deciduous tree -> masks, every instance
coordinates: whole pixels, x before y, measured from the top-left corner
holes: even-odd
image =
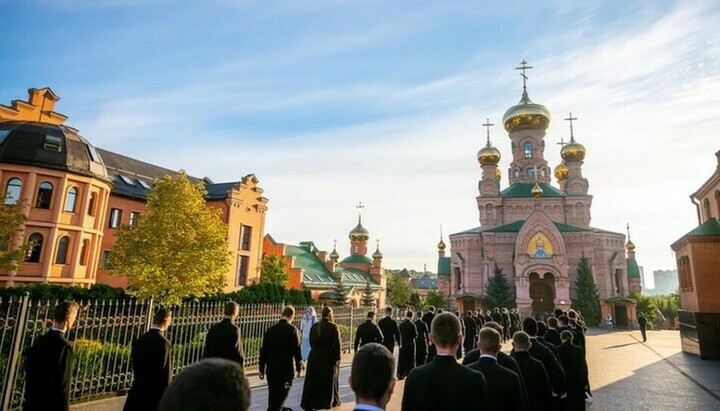
[[[155,186],[148,193],[146,210],[139,218],[134,226],[124,225],[117,230],[117,241],[110,255],[111,273],[125,276],[132,287],[127,291],[140,299],[152,297],[165,304],[176,304],[189,295],[201,296],[218,292],[223,289],[230,260],[227,242],[227,226],[221,221],[220,210],[207,206],[204,199],[206,191],[202,183],[191,183],[183,171],[182,172],[173,176],[169,175],[155,182]]]
[[[267,282],[284,286],[286,285],[290,279],[289,275],[286,271],[286,264],[284,258],[274,255],[264,255],[261,262],[260,275],[261,282]]]
[[[447,306],[447,301],[445,297],[441,291],[430,290],[427,295],[425,302],[427,306],[432,306],[438,308],[443,308]]]
[[[18,247],[13,246],[14,241],[22,234],[22,230],[26,221],[26,217],[20,210],[20,203],[18,202],[3,201],[0,205],[0,271],[8,272],[20,270],[25,258],[26,253],[31,246],[30,244],[24,244]],[[3,195],[0,199],[9,199]]]
[[[401,277],[393,274],[387,276],[387,300],[390,305],[397,307],[406,307],[410,300],[411,292],[411,288],[407,281]]]

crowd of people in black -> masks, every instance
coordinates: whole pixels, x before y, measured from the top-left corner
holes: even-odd
[[[393,317],[393,308],[387,307],[384,318],[375,323],[375,313],[371,311],[357,329],[353,346],[355,352],[349,383],[356,396],[355,411],[384,410],[394,392],[396,380],[406,380],[401,402],[403,411],[428,410],[584,410],[586,398],[590,391],[585,353],[585,325],[581,315],[573,311],[556,310],[545,322],[529,317],[522,319],[516,310],[473,311],[452,313],[431,307],[425,312],[408,310],[399,324]],[[240,329],[235,324],[239,309],[236,303],[230,302],[225,305],[223,320],[211,327],[206,336],[204,360],[184,368],[176,377],[172,377],[171,344],[163,334],[173,321],[171,311],[163,308],[156,310],[151,329],[133,343],[131,354],[134,376],[123,410],[197,411],[247,410],[250,405],[250,389],[243,369],[244,353]],[[287,305],[278,322],[265,331],[259,356],[259,379],[267,379],[269,411],[291,410],[284,405],[294,379],[306,370],[300,407],[305,410],[329,409],[340,405],[339,378],[341,355],[340,333],[330,307],[323,307],[320,320],[314,320],[304,336],[293,324],[295,309]],[[79,306],[72,301],[56,305],[52,330],[37,339],[27,352],[25,361],[26,383],[24,410],[68,410],[73,351],[65,336],[75,321]],[[511,340],[513,349],[509,354],[501,351],[502,344]],[[398,345],[397,365],[393,354]],[[305,339],[309,344],[309,353],[304,349]]]

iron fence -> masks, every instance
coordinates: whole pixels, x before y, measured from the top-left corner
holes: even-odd
[[[130,357],[131,343],[149,329],[155,308],[153,301],[111,300],[103,301],[82,302],[76,323],[67,336],[73,345],[75,354],[71,384],[71,402],[80,402],[103,397],[123,394],[129,389],[133,379]],[[3,385],[0,394],[0,410],[18,410],[22,404],[25,380],[23,363],[25,350],[32,345],[37,337],[48,331],[52,324],[52,313],[57,301],[34,301],[26,296],[5,301],[0,304],[0,375]],[[166,335],[172,344],[173,372],[177,373],[184,367],[202,359],[206,332],[212,325],[221,320],[224,302],[189,302],[173,308],[173,323]],[[262,338],[265,331],[280,318],[283,306],[279,304],[240,305],[240,314],[237,321],[242,333],[245,352],[245,370],[257,369]],[[364,320],[365,308],[333,307],[336,324],[340,327],[343,352],[351,351],[356,326]],[[295,322],[297,327],[306,307],[296,306]]]

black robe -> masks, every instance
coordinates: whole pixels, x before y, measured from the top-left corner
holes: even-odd
[[[399,379],[405,378],[414,367],[415,369],[416,353],[415,341],[418,335],[416,327],[410,319],[405,319],[399,326],[402,344],[399,351],[397,374]]]
[[[323,319],[311,327],[310,340],[311,349],[307,365],[307,372],[304,383],[301,403],[301,407],[306,410],[327,409],[340,402],[340,398],[335,398],[339,374],[339,362],[341,358],[341,347],[339,330],[336,324],[325,319]]]
[[[302,363],[300,334],[296,327],[291,324],[285,319],[281,319],[278,323],[270,327],[264,334],[259,359],[259,372],[267,374],[268,390],[268,410],[278,411],[282,409],[292,384],[295,372],[300,372],[302,368]]]
[[[240,330],[228,317],[221,321],[210,328],[206,336],[206,340],[204,358],[222,358],[236,362],[243,366],[244,362],[244,349]]]
[[[477,335],[477,326],[475,321],[471,316],[467,316],[462,320],[465,328],[463,347],[466,355],[470,351],[475,348],[476,339]]]
[[[421,320],[415,320],[414,324],[415,324],[417,331],[418,335],[416,339],[416,366],[420,366],[425,364],[427,359],[428,351],[428,337],[429,331],[425,322]]]
[[[159,329],[151,329],[135,341],[132,346],[131,355],[134,379],[123,409],[125,411],[156,411],[160,401],[172,378],[171,355],[171,348],[170,343],[162,334]]]
[[[526,405],[524,401],[525,396],[519,375],[500,365],[495,358],[487,357],[482,357],[473,363],[466,366],[480,372],[485,376],[487,383],[490,403],[491,405],[490,410],[497,411],[522,411],[526,409]]]
[[[428,334],[430,334],[431,330],[431,323],[435,316],[435,314],[431,312],[428,312],[423,315],[422,320],[427,326]],[[436,352],[436,348],[434,344],[430,343],[427,353],[426,363],[431,361],[435,358]]]
[[[565,401],[566,410],[585,410],[585,387],[589,386],[588,369],[583,349],[575,345],[568,342],[563,342],[557,349],[559,357],[567,377],[567,397]]]
[[[30,411],[69,411],[70,386],[73,358],[73,350],[63,333],[58,330],[52,329],[45,334],[39,337],[27,351],[24,365],[26,380],[23,410]]]
[[[553,410],[553,403],[552,390],[549,377],[541,361],[534,358],[527,352],[513,352],[512,357],[515,359],[521,370],[527,393],[528,403],[533,411],[549,411]]]
[[[395,344],[401,345],[401,337],[398,325],[396,321],[389,316],[385,316],[385,317],[378,321],[378,325],[381,331],[383,336],[383,340],[382,344],[393,354]]]
[[[383,335],[379,327],[370,319],[366,319],[363,323],[358,326],[354,342],[354,351],[357,351],[359,347],[372,342],[378,343],[382,343],[383,339]]]

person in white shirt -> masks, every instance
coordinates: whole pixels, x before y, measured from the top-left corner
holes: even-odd
[[[396,381],[394,376],[395,360],[389,350],[379,343],[368,343],[360,348],[354,356],[349,380],[349,384],[356,396],[356,404],[353,411],[383,411],[392,396]]]

